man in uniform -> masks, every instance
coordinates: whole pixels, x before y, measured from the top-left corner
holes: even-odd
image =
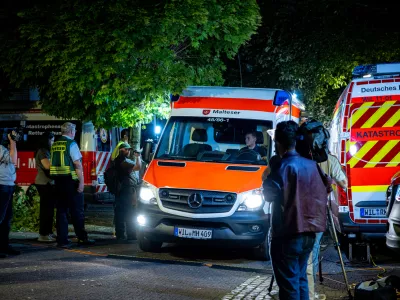
[[[76,131],[76,125],[66,121],[61,127],[62,136],[51,146],[51,160],[50,175],[54,178],[56,191],[58,196],[57,207],[57,243],[59,247],[67,248],[70,247],[70,242],[68,239],[68,224],[67,213],[69,209],[71,215],[75,232],[78,239],[78,244],[89,245],[94,244],[94,240],[89,240],[84,227],[84,198],[83,194],[84,186],[84,181],[82,163],[82,157],[78,145],[74,140]]]

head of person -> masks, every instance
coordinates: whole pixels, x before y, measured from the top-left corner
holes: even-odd
[[[119,147],[119,152],[122,157],[128,157],[132,148],[129,144],[124,142],[125,143],[122,143]]]
[[[257,137],[256,132],[247,132],[245,136],[245,140],[246,146],[250,148],[254,148],[256,145]]]
[[[129,130],[127,129],[123,129],[121,132],[121,141],[123,141],[127,143],[128,143],[129,139]]]
[[[52,145],[53,145],[55,138],[54,133],[52,132],[47,132],[47,131],[43,134],[41,142],[41,148],[49,149],[50,150]]]
[[[276,145],[276,149],[278,153],[281,157],[287,152],[295,149],[296,143],[296,139],[299,126],[296,122],[289,120],[291,121],[286,121],[278,123],[275,130],[274,137]]]
[[[72,123],[68,122],[67,122],[62,125],[61,126],[61,131],[62,135],[68,136],[69,137],[73,139],[75,138],[76,130],[76,125]]]

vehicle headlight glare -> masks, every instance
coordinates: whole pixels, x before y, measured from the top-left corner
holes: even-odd
[[[244,201],[244,203],[248,209],[253,210],[260,208],[262,206],[263,202],[262,196],[259,194],[250,194],[252,195],[248,195]]]
[[[149,204],[152,199],[155,199],[155,194],[152,188],[148,186],[142,186],[140,190],[139,196],[141,201],[144,203]]]
[[[357,152],[358,150],[356,145],[351,145],[349,151],[351,156],[354,156]]]
[[[140,226],[142,226],[146,225],[146,219],[143,215],[139,215],[138,217],[137,215],[137,221]]]

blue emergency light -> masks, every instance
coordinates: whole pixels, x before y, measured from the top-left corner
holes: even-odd
[[[396,75],[400,74],[400,63],[398,62],[393,62],[393,63],[371,64],[365,65],[361,65],[354,68],[352,74],[354,79],[355,78],[362,78],[362,77],[366,78],[379,75]]]

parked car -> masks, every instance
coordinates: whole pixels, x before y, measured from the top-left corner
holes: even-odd
[[[388,189],[387,194],[387,199],[388,205],[387,209],[388,223],[388,228],[386,236],[386,245],[391,249],[396,250],[400,250],[400,171],[393,176],[391,183]]]

